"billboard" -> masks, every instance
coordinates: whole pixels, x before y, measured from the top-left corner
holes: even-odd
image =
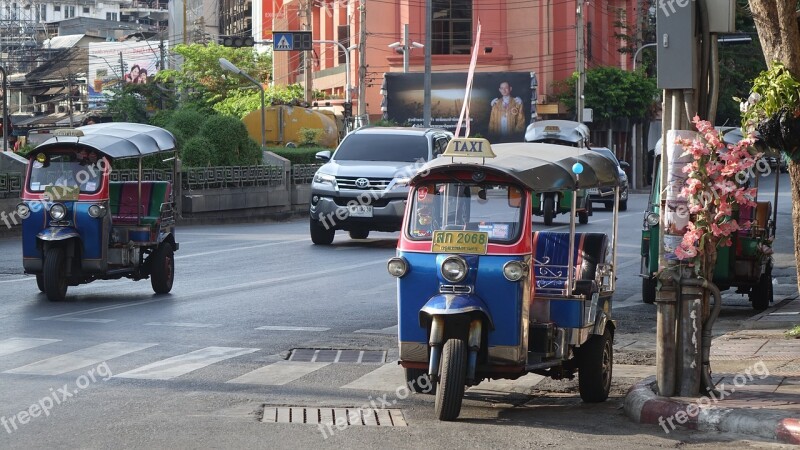
[[[480,72],[474,74],[472,93],[469,109],[470,113],[470,134],[484,136],[493,143],[506,142],[523,142],[527,125],[531,122],[531,102],[534,95],[531,72]],[[386,73],[385,77],[386,87],[386,118],[398,123],[419,126],[423,125],[424,73]],[[431,125],[455,132],[456,127],[464,100],[467,73],[431,73]]]
[[[114,91],[121,88],[123,84],[145,84],[151,82],[159,67],[160,58],[159,41],[142,41],[138,42],[117,42],[89,43],[88,80],[89,107],[94,108],[103,106],[109,97],[113,95]]]

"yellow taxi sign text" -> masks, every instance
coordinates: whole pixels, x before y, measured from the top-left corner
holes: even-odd
[[[449,143],[445,151],[441,156],[452,157],[470,157],[493,158],[496,156],[493,152],[490,144],[488,140],[481,138],[454,138]]]
[[[557,134],[561,132],[561,130],[559,126],[551,125],[547,125],[549,126],[545,126],[543,132],[547,134]]]
[[[72,128],[67,128],[65,129],[60,129],[54,130],[52,134],[59,137],[83,137],[84,135],[83,131]]]

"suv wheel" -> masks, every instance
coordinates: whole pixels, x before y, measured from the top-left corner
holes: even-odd
[[[370,230],[360,229],[356,230],[353,230],[349,231],[350,238],[353,239],[360,240],[367,239],[370,233]]]
[[[333,242],[335,233],[335,229],[328,229],[324,227],[320,221],[312,218],[310,220],[310,234],[312,242],[316,245],[329,245]]]

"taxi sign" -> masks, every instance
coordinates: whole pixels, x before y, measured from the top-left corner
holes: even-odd
[[[84,135],[83,131],[78,129],[70,128],[62,129],[53,130],[52,134],[55,136],[64,137],[83,137]]]
[[[547,125],[549,126],[545,126],[543,132],[547,134],[557,134],[561,132],[561,130],[559,126],[551,125]]]
[[[445,151],[441,156],[452,157],[470,157],[493,158],[496,156],[493,152],[490,144],[488,140],[481,138],[454,138],[449,143]]]

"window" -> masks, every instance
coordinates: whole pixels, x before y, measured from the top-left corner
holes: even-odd
[[[85,14],[89,14],[90,12],[90,7],[86,6],[84,6],[83,9],[83,13]]]
[[[112,13],[106,13],[106,20],[112,21],[116,21],[118,20],[118,16],[116,12]]]
[[[61,5],[54,5],[53,10],[55,12],[60,12],[61,10]]]
[[[64,18],[70,18],[75,17],[75,6],[67,5],[65,5],[64,14]]]
[[[337,161],[386,161],[409,162],[424,161],[428,159],[428,141],[426,137],[415,135],[369,134],[351,134],[343,141],[334,154],[333,159]]]
[[[341,25],[337,27],[337,41],[340,43],[347,49],[350,45],[350,29],[348,25]],[[346,64],[346,57],[344,52],[337,45],[338,51],[338,64]]]
[[[472,0],[433,0],[433,12],[432,27],[433,31],[432,42],[433,46],[431,50],[433,54],[470,54],[472,39]]]
[[[35,10],[35,21],[38,22],[46,22],[47,20],[47,5],[43,4],[41,4],[37,6],[34,6]]]

